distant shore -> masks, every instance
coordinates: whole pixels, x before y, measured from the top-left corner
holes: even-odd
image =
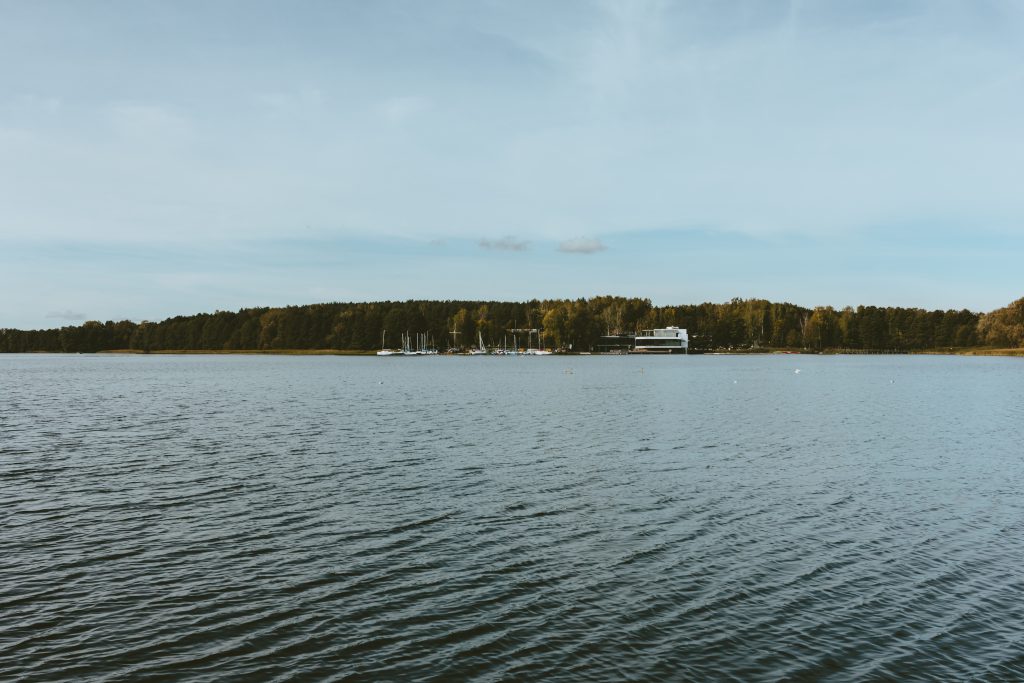
[[[949,353],[971,355],[1020,355],[1015,347],[1024,347],[1024,299],[986,314],[965,310],[932,310],[873,306],[843,307],[816,306],[812,309],[785,302],[734,298],[729,302],[655,306],[647,299],[599,295],[591,298],[510,301],[426,300],[316,303],[281,307],[263,307],[175,316],[159,321],[87,320],[83,324],[32,330],[0,327],[0,352],[88,352],[155,349],[183,352],[230,349],[234,352],[288,355],[370,355],[382,347],[400,348],[399,336],[417,338],[416,347],[477,347],[487,340],[490,345],[533,346],[560,349],[616,350],[630,345],[632,333],[666,326],[689,330],[690,351],[768,353]]]
[[[866,351],[834,350],[812,351],[797,349],[753,349],[749,350],[733,349],[703,350],[698,351],[693,354],[722,355],[925,355],[992,356],[1017,357],[1024,357],[1024,348],[997,348],[974,347],[970,348],[939,349],[904,351]],[[328,349],[265,349],[235,350],[159,350],[147,351],[135,349],[100,350],[96,354],[149,355],[279,355],[302,356],[375,356],[377,351]],[[557,355],[581,355],[577,351]],[[596,353],[586,355],[622,355]]]

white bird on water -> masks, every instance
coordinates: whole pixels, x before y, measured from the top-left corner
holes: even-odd
[[[794,374],[799,374],[801,372],[800,369],[795,369]]]

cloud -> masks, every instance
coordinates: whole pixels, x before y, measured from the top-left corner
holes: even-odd
[[[519,252],[528,250],[529,243],[510,236],[507,236],[497,240],[483,239],[480,240],[479,245],[481,248],[501,251],[514,251]]]
[[[559,244],[558,250],[565,253],[584,254],[591,254],[606,250],[607,247],[598,239],[590,238],[578,238],[564,241]]]
[[[85,314],[73,311],[69,309],[62,311],[50,311],[44,316],[49,319],[56,319],[68,321],[79,321],[84,320],[88,317]]]

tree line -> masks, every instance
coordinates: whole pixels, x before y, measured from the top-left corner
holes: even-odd
[[[1004,307],[981,316],[978,325],[978,335],[980,342],[985,345],[1000,348],[1019,348],[1024,347],[1024,298],[1021,298]]]
[[[525,347],[529,335],[511,330],[537,329],[543,332],[543,344],[551,349],[593,350],[603,335],[635,333],[640,330],[675,325],[688,329],[694,349],[775,349],[892,351],[897,352],[980,345],[1024,346],[1024,299],[985,315],[967,311],[861,306],[837,310],[829,306],[810,308],[758,299],[734,299],[728,302],[656,307],[648,299],[601,296],[588,299],[514,302],[480,301],[422,301],[312,304],[274,308],[256,308],[173,317],[159,322],[89,321],[81,325],[42,330],[0,329],[0,352],[92,352],[112,350],[157,351],[184,350],[373,350],[382,346],[399,347],[402,332],[423,333],[440,349],[474,347],[481,336],[487,346],[517,343]]]

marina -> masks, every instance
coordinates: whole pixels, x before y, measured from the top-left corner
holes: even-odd
[[[402,334],[402,349],[386,348],[386,331],[382,332],[381,350],[375,352],[377,356],[463,355],[470,356],[492,355],[497,356],[548,356],[558,354],[583,354],[590,355],[591,351],[567,349],[548,349],[543,346],[543,330],[535,328],[525,329],[516,328],[508,331],[513,333],[511,346],[508,342],[508,337],[503,337],[501,344],[495,344],[489,347],[485,344],[482,332],[477,331],[477,345],[467,348],[453,347],[443,354],[439,354],[426,333],[416,333],[414,346],[411,342],[412,336],[408,331]],[[686,329],[675,326],[642,330],[639,334],[625,335],[604,335],[595,349],[603,354],[689,354],[689,337]],[[519,333],[526,333],[527,345],[524,349],[519,344]],[[534,335],[537,339],[537,347],[533,346]]]

